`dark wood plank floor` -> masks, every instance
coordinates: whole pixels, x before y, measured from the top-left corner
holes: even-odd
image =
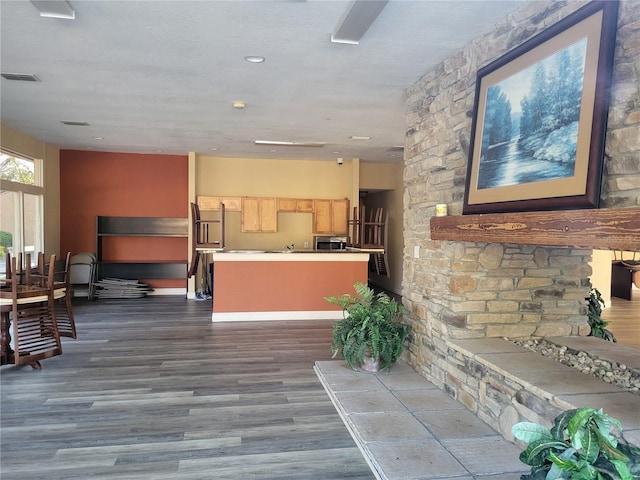
[[[39,372],[27,367],[4,366],[1,370],[1,453],[0,476],[3,480],[70,479],[370,479],[374,478],[312,370],[314,360],[329,359],[331,321],[210,323],[210,302],[195,302],[176,297],[150,297],[146,299],[78,301],[74,309],[79,332],[79,340],[63,339],[63,356],[45,360]]]

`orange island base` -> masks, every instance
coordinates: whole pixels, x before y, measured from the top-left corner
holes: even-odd
[[[364,252],[268,252],[248,250],[244,251],[213,251],[213,322],[238,321],[334,319],[342,318],[343,314],[340,308],[326,301],[324,297],[354,294],[353,284],[357,282],[367,283],[369,254]]]

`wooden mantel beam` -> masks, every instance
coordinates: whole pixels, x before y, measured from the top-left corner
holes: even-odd
[[[622,208],[618,209],[593,209],[468,215],[460,216],[432,217],[430,223],[432,240],[497,243],[573,247],[608,250],[640,251],[640,208]]]

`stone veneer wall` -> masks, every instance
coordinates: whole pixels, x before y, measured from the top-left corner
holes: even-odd
[[[494,425],[499,422],[500,409],[488,404],[476,380],[466,385],[465,363],[447,344],[448,340],[489,337],[538,337],[588,334],[585,299],[590,291],[591,250],[464,242],[431,241],[429,223],[437,203],[448,203],[450,215],[460,215],[462,210],[477,70],[581,7],[584,2],[536,1],[525,4],[498,24],[491,32],[474,40],[430,71],[408,91],[407,127],[404,180],[404,254],[403,299],[415,332],[406,358],[415,369]],[[601,205],[605,207],[640,206],[640,3],[636,0],[620,1]],[[414,246],[421,248],[419,258],[414,258]]]

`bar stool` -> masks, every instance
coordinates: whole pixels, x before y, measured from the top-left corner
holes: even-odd
[[[225,246],[225,207],[224,203],[220,203],[219,219],[213,220],[202,220],[198,204],[191,202],[192,250],[192,255],[187,277],[190,278],[197,273],[200,256],[204,253],[219,250],[223,250]],[[214,240],[209,237],[210,230],[217,229],[218,234]],[[215,235],[214,231],[211,235]]]

